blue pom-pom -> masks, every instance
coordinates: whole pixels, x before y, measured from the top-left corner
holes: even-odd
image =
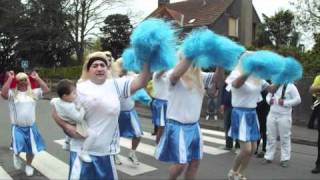
[[[140,89],[133,94],[132,99],[136,101],[138,101],[144,104],[145,105],[149,105],[149,103],[150,103],[152,99],[151,98],[148,94],[145,89],[141,88],[143,89]]]
[[[208,68],[214,66],[219,66],[229,70],[231,70],[235,67],[238,62],[239,57],[245,50],[245,48],[237,43],[223,36],[217,34],[211,31],[206,28],[201,28],[194,30],[187,36],[182,45],[181,49],[186,58],[192,60],[195,65],[204,68]]]
[[[301,78],[303,74],[303,70],[302,66],[298,61],[291,57],[287,57],[284,61],[285,62],[284,65],[283,71],[276,75],[272,78],[272,82],[276,84],[285,84],[292,83],[297,80]]]
[[[241,64],[243,71],[247,74],[252,74],[260,78],[267,80],[271,80],[271,79],[275,74],[279,74],[283,70],[284,66],[284,57],[278,54],[268,51],[263,50],[261,51],[256,51],[244,56],[242,61]]]
[[[127,48],[127,50],[126,48],[122,54],[122,56],[123,62],[122,60],[123,65],[122,63],[123,68],[129,71],[132,71],[137,72],[141,71],[141,64],[138,64],[142,62],[138,62],[135,54],[134,49],[130,48]]]
[[[170,69],[174,67],[176,63],[176,50],[175,52],[176,44],[176,38],[175,34],[176,32],[171,23],[165,21],[161,19],[150,18],[146,20],[141,23],[134,29],[130,38],[130,44],[134,50],[136,55],[136,63],[141,69],[144,62],[149,62],[151,71],[155,71],[164,70]]]

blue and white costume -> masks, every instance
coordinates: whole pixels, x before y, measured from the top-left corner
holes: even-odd
[[[131,138],[136,137],[141,137],[143,133],[141,126],[141,123],[137,113],[134,107],[135,105],[135,100],[136,100],[148,105],[150,103],[151,99],[148,95],[146,91],[144,89],[140,89],[131,97],[124,98],[120,97],[120,104],[121,110],[119,118],[119,122],[120,136],[123,137]]]
[[[228,133],[228,136],[238,140],[246,142],[251,141],[257,141],[260,137],[259,124],[256,112],[257,101],[258,102],[262,100],[261,93],[259,93],[269,86],[269,85],[265,80],[257,79],[251,76],[250,76],[240,88],[234,88],[231,83],[242,74],[237,70],[235,70],[227,77],[226,82],[228,84],[227,88],[228,92],[230,89],[232,93],[232,108],[233,106],[231,117],[231,126]]]
[[[168,102],[167,117],[168,119],[165,127],[164,132],[157,147],[155,156],[157,160],[179,164],[185,164],[190,162],[193,160],[198,160],[202,159],[203,155],[203,142],[199,124],[199,120],[204,93],[204,90],[202,91],[197,88],[188,88],[183,80],[179,80],[175,85],[171,85],[169,78],[172,71],[169,71],[166,82],[169,84],[169,93],[168,98],[170,99]],[[213,77],[213,73],[201,73],[201,77],[203,81],[204,88],[208,87],[212,82]]]
[[[35,123],[35,119],[36,101],[42,97],[42,91],[40,88],[32,89],[32,93],[28,94],[28,91],[23,92],[19,91],[9,90],[8,95],[9,106],[10,116],[12,127],[12,145],[14,153],[17,154],[23,152],[35,154],[45,149],[45,145],[43,140],[37,128]]]
[[[270,92],[267,96],[266,99],[269,104],[271,99],[273,99],[274,104],[271,104],[269,113],[267,117],[267,140],[266,153],[264,158],[268,160],[273,160],[276,150],[277,141],[277,137],[280,136],[281,152],[281,157],[280,161],[286,161],[290,160],[291,154],[291,138],[292,116],[292,107],[300,103],[301,99],[298,90],[294,84],[288,84],[284,92],[283,87],[285,86],[281,85],[273,96]],[[282,93],[284,93],[283,102],[284,102],[283,106],[278,103],[279,99],[281,99]]]
[[[119,141],[119,136],[118,119],[120,112],[120,104],[118,92],[120,92],[120,96],[125,97],[130,97],[130,85],[132,81],[127,78],[119,78],[117,79],[108,79],[102,84],[96,84],[88,80],[77,83],[78,99],[84,106],[87,111],[85,117],[88,124],[88,129],[97,133],[97,138],[94,143],[87,151],[93,162],[91,163],[80,162],[78,154],[81,150],[84,140],[82,139],[71,139],[70,146],[71,153],[70,156],[70,170],[69,179],[118,179],[114,163],[113,156],[114,155],[120,152]]]
[[[157,73],[154,73],[153,76],[152,80],[153,82],[154,95],[154,99],[152,102],[151,108],[152,114],[152,123],[156,126],[161,127],[165,126],[166,120],[167,105],[168,95],[169,83],[166,82],[167,76],[167,75],[165,72],[162,76],[158,77],[157,78]]]

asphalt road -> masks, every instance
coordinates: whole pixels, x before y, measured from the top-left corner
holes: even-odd
[[[50,117],[50,110],[49,101],[45,100],[39,100],[37,110],[37,125],[46,143],[47,147],[45,158],[49,157],[57,160],[43,160],[35,161],[34,165],[37,171],[33,177],[26,177],[23,171],[14,169],[12,162],[12,152],[9,150],[11,134],[11,130],[7,102],[0,98],[0,151],[0,167],[13,179],[52,179],[53,176],[43,170],[43,163],[47,163],[49,171],[54,174],[58,174],[60,170],[55,168],[59,162],[67,166],[62,166],[67,173],[68,153],[62,149],[60,144],[56,143],[55,140],[60,140],[64,138],[64,134]],[[246,172],[247,179],[320,179],[320,175],[311,174],[310,171],[314,166],[314,162],[316,157],[316,147],[297,144],[292,144],[292,158],[288,168],[283,168],[279,166],[279,152],[276,159],[272,164],[262,165],[262,159],[253,158]],[[126,157],[129,151],[129,147],[130,141],[126,140],[121,140],[121,155],[125,164],[118,168],[118,173],[119,179],[168,179],[168,170],[169,164],[155,160],[152,153],[154,149],[154,142],[150,136],[146,133],[137,152],[137,155],[141,163],[141,167],[136,167],[129,164]],[[223,137],[220,132],[208,130],[204,130],[205,144],[206,146],[203,160],[201,162],[197,177],[197,179],[226,179],[227,173],[231,167],[235,156],[235,152],[227,152],[219,149],[223,144]],[[152,127],[150,119],[141,118],[144,131],[151,132],[153,127]],[[0,180],[5,177],[0,174]]]

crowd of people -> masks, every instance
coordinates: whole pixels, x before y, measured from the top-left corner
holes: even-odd
[[[204,72],[187,56],[182,51],[177,54],[178,64],[172,69],[151,72],[152,61],[145,62],[138,74],[127,71],[124,67],[121,59],[114,61],[108,52],[94,52],[89,54],[83,65],[82,74],[76,85],[72,82],[64,79],[59,82],[57,89],[58,98],[52,99],[52,117],[66,134],[65,148],[70,151],[70,162],[69,179],[118,179],[115,164],[122,164],[117,155],[120,151],[119,141],[121,136],[132,139],[132,147],[128,156],[134,165],[140,165],[135,151],[139,144],[142,133],[141,123],[134,106],[136,100],[142,101],[145,105],[150,106],[152,114],[152,122],[155,126],[156,144],[155,158],[160,161],[171,163],[169,170],[169,179],[176,179],[183,174],[186,179],[195,179],[203,154],[203,142],[199,122],[203,99],[205,94],[217,96],[218,90],[222,96],[220,111],[224,113],[226,141],[226,149],[230,150],[234,146],[240,149],[229,172],[226,172],[228,179],[245,179],[245,171],[253,154],[264,158],[264,165],[273,162],[276,147],[277,137],[280,136],[281,148],[281,167],[289,167],[291,145],[292,107],[301,102],[300,95],[296,87],[292,82],[283,84],[271,84],[265,80],[243,70],[240,63],[251,53],[245,51],[238,57],[239,63],[225,79],[225,67],[217,66],[214,72]],[[48,87],[35,71],[28,75],[22,72],[15,74],[11,71],[7,73],[8,78],[2,88],[1,95],[8,100],[12,129],[12,143],[14,168],[21,169],[22,163],[18,153],[25,152],[27,161],[25,172],[28,177],[33,175],[32,161],[36,153],[45,149],[45,144],[36,126],[35,117],[35,111],[36,101],[49,91]],[[310,90],[317,97],[320,91],[320,75],[315,80]],[[153,80],[153,98],[149,97],[144,90],[149,80]],[[320,137],[318,143],[318,158],[313,173],[320,173],[319,147]],[[37,83],[37,88],[32,88],[29,77]],[[262,138],[263,142],[261,153],[257,146]],[[10,88],[15,79],[16,87]],[[267,106],[258,104],[263,100]],[[315,116],[320,117],[317,112]]]

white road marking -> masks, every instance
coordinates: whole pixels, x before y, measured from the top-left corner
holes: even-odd
[[[68,179],[69,165],[62,161],[56,158],[47,152],[46,151],[42,151],[37,154],[36,154],[34,159],[32,163],[32,166],[49,179]],[[20,157],[24,160],[26,160],[25,157],[25,153],[20,153]]]
[[[209,134],[219,136],[225,138],[225,133],[221,131],[212,130],[206,129],[201,128],[201,132],[207,134]]]
[[[2,166],[0,166],[0,179],[3,180],[12,180],[11,176],[4,170]]]

